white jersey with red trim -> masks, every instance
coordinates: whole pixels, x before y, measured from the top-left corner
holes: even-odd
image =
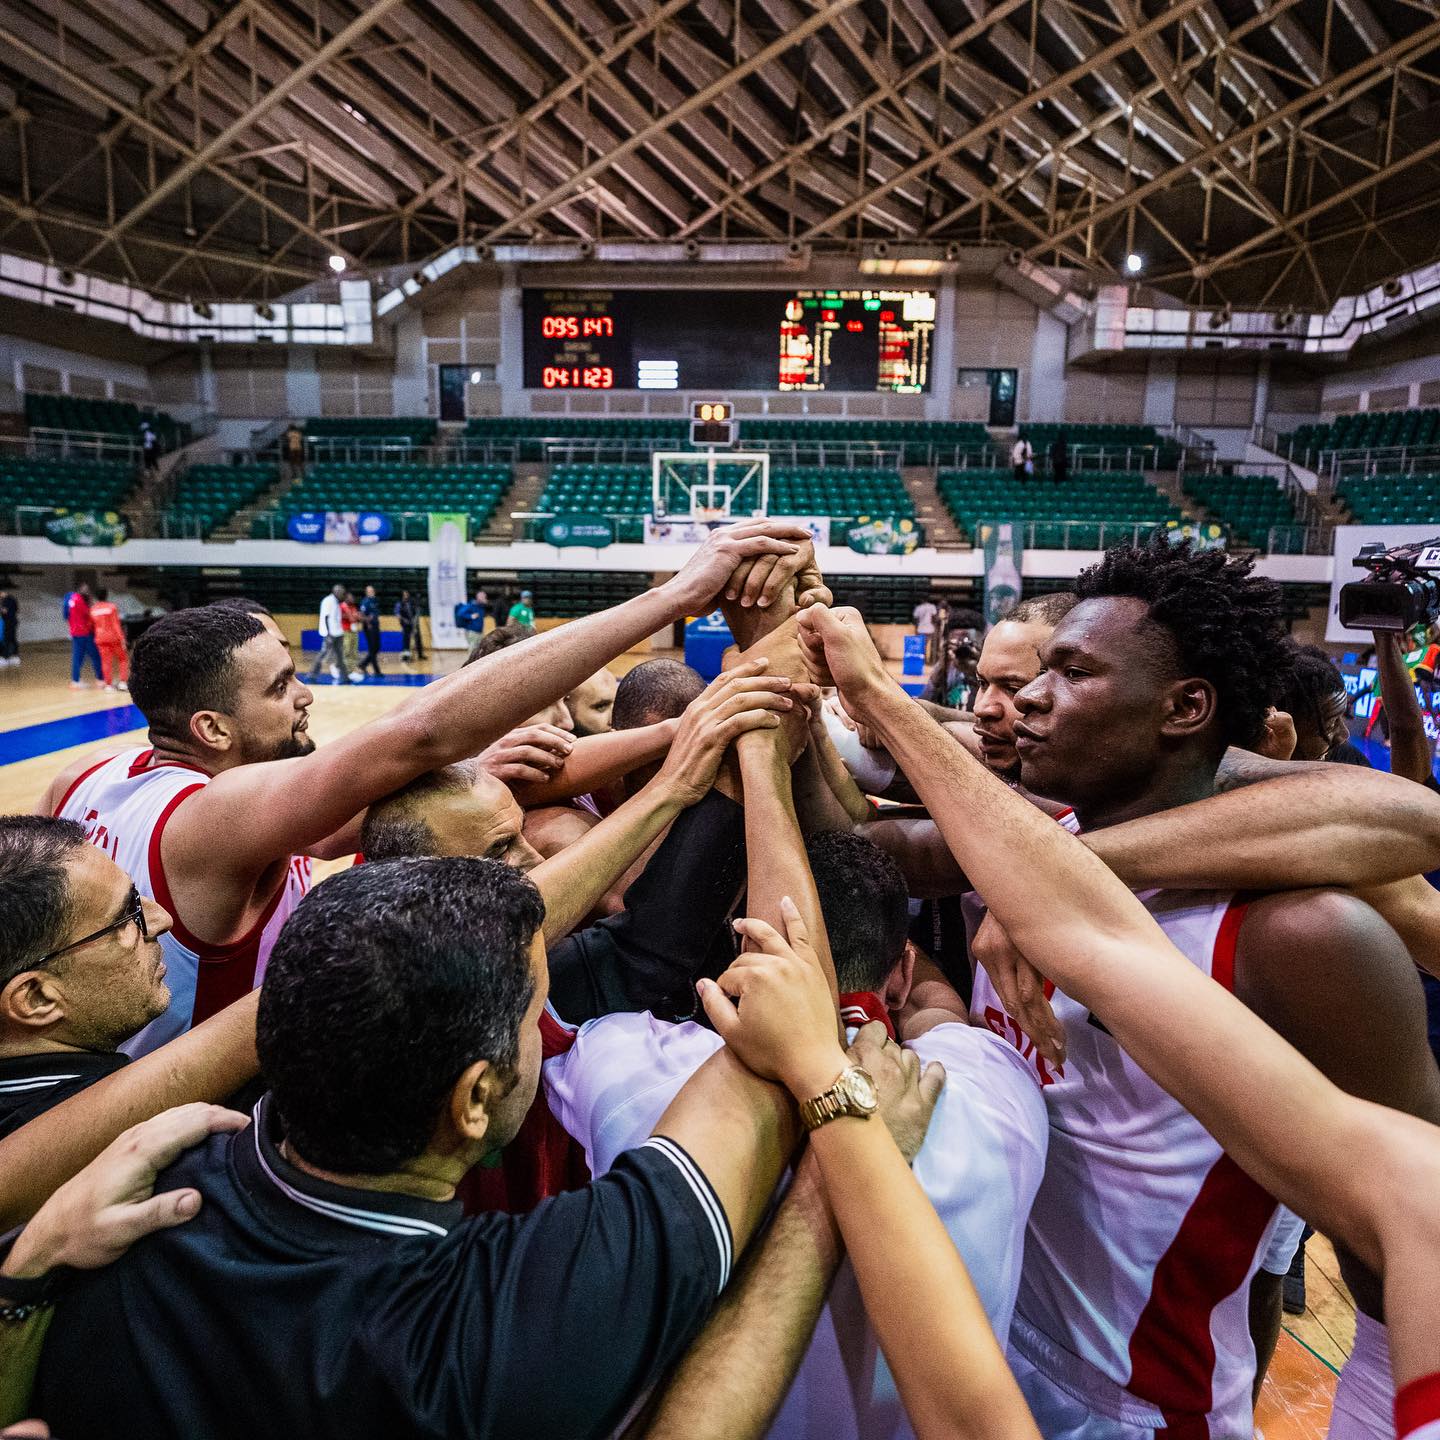
[[[1002,1341],[1010,1324],[1019,1282],[1027,1214],[1044,1166],[1047,1126],[1044,1106],[1030,1069],[1012,1049],[979,1027],[946,1022],[907,1043],[923,1063],[939,1060],[947,1079],[913,1170],[963,1258],[989,1320]],[[585,1148],[593,1175],[605,1174],[622,1152],[644,1142],[682,1086],[723,1043],[714,1032],[692,1022],[669,1024],[648,1013],[610,1015],[584,1024],[563,1054],[553,1044],[550,1017],[541,1020],[547,1058],[542,1073],[551,1112]],[[856,1276],[847,1260],[836,1276],[810,1345],[768,1434],[769,1440],[913,1440],[914,1433],[866,1312]],[[885,1013],[876,996],[842,996],[841,1012],[849,1032]]]
[[[312,865],[308,856],[292,856],[283,883],[257,923],[240,939],[222,946],[201,941],[189,932],[171,894],[160,859],[163,829],[179,805],[210,781],[208,773],[180,763],[154,763],[154,750],[136,747],[122,752],[83,771],[56,807],[55,815],[81,823],[89,839],[128,873],[140,893],[162,905],[172,916],[174,928],[160,939],[172,999],[168,1010],[121,1048],[133,1056],[144,1055],[212,1015],[259,984],[280,927],[310,887]]]
[[[1415,1380],[1400,1389],[1395,1398],[1395,1427],[1400,1440],[1440,1440],[1440,1371]]]
[[[1248,1287],[1277,1217],[1277,1203],[1230,1159],[1200,1123],[1136,1064],[1090,1011],[1051,986],[1051,1003],[1067,1034],[1065,1064],[1049,1067],[1009,1016],[983,968],[976,976],[971,1014],[1021,1051],[1042,1083],[1051,1128],[1046,1172],[1031,1213],[1011,1347],[1046,1377],[1095,1412],[1182,1440],[1250,1436],[1255,1357],[1248,1324]],[[1181,953],[1228,989],[1233,989],[1235,945],[1246,906],[1215,892],[1153,891],[1139,897]]]

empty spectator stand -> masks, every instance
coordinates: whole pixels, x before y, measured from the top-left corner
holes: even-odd
[[[619,461],[640,459],[647,450],[687,448],[689,439],[689,419],[670,417],[648,417],[618,418],[571,416],[534,416],[526,417],[479,417],[468,419],[463,436],[469,441],[512,446],[515,459],[522,461],[542,461],[548,458],[571,462],[589,457],[597,462],[608,455]]]
[[[116,435],[139,445],[141,420],[149,420],[164,451],[169,451],[186,442],[187,431],[167,413],[140,408],[129,402],[47,394],[25,394],[24,411],[27,425],[33,429],[48,429],[79,433]]]
[[[271,464],[236,465],[218,464],[190,465],[175,477],[173,492],[166,507],[169,524],[165,527],[176,537],[208,538],[219,527],[280,480],[279,466]]]
[[[251,521],[251,538],[285,538],[288,517],[299,512],[377,512],[390,516],[395,539],[426,539],[430,511],[468,513],[472,538],[484,531],[513,479],[510,466],[490,464],[431,465],[384,463],[321,463],[308,465],[302,478]]]
[[[1208,473],[1184,476],[1183,491],[1201,504],[1242,543],[1272,553],[1303,553],[1304,527],[1299,524],[1292,500],[1274,478],[1265,475]]]
[[[1278,437],[1282,452],[1302,462],[1307,456],[1316,459],[1323,452],[1401,448],[1440,447],[1440,408],[1355,413],[1337,416],[1331,421],[1300,425],[1294,432]]]
[[[765,417],[740,420],[740,443],[743,448],[779,450],[789,462],[819,464],[862,463],[863,458],[855,454],[855,447],[876,447],[892,453],[900,465],[927,465],[959,462],[962,455],[982,455],[994,446],[988,430],[982,423],[966,421],[913,421],[850,419],[806,420]]]
[[[1035,452],[1038,469],[1043,467],[1053,442],[1062,434],[1070,454],[1072,467],[1093,470],[1111,470],[1176,469],[1184,450],[1175,439],[1160,434],[1154,426],[1137,424],[1026,422],[1017,427],[1019,436],[1028,440]]]
[[[1373,525],[1386,524],[1440,524],[1440,471],[1416,473],[1387,473],[1343,477],[1337,482],[1335,497],[1348,507],[1356,523]]]
[[[1094,549],[1131,540],[1160,525],[1184,520],[1184,514],[1139,473],[1076,471],[1062,486],[1041,475],[1017,481],[1009,469],[942,470],[937,477],[937,492],[959,527],[975,542],[978,524],[983,521],[1023,521],[1021,541],[1027,548]]]
[[[101,513],[119,510],[138,482],[136,465],[115,461],[58,461],[24,456],[0,456],[0,532],[11,534],[42,535],[44,519],[57,510]]]

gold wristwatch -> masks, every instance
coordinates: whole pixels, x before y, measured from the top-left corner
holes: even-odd
[[[827,1090],[801,1104],[800,1114],[807,1131],[812,1131],[831,1120],[843,1116],[867,1118],[875,1113],[878,1107],[878,1095],[874,1080],[866,1070],[858,1066],[847,1067]]]

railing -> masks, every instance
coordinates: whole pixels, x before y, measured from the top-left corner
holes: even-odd
[[[1160,446],[1109,446],[1072,444],[1067,446],[1070,470],[1093,472],[1136,472],[1157,469]],[[939,461],[939,469],[1012,469],[1011,446],[1003,445],[981,450],[963,449],[952,463],[943,460]],[[1050,472],[1048,448],[1043,446],[1035,449],[1033,460],[1035,474],[1040,475]]]
[[[1422,470],[1440,470],[1440,445],[1431,444],[1422,446],[1376,447],[1362,450],[1330,451],[1320,452],[1327,459],[1326,475],[1333,486],[1345,479],[1381,473],[1406,474]]]
[[[1276,525],[1267,532],[1265,551],[1271,555],[1330,555],[1333,549],[1332,530],[1328,526],[1311,524]]]
[[[430,512],[377,509],[376,513],[382,513],[390,519],[393,527],[390,539],[416,541],[429,539]],[[266,509],[256,512],[252,519],[248,538],[276,540],[290,538],[287,529],[290,513]],[[479,543],[480,536],[471,535],[472,543]]]
[[[1324,517],[1319,497],[1304,486],[1295,475],[1292,463],[1288,461],[1258,461],[1227,460],[1211,462],[1201,474],[1242,475],[1269,476],[1290,501],[1298,523],[1303,526],[1323,527]]]
[[[585,511],[586,515],[595,514],[611,522],[617,543],[643,543],[646,514],[638,512]],[[566,512],[516,511],[509,515],[515,527],[514,539],[536,542],[545,541],[545,523]],[[843,546],[847,543],[847,530],[860,518],[855,515],[831,515],[826,517],[830,524],[829,544]],[[917,519],[914,523],[921,545],[925,544],[924,526]]]
[[[1042,519],[1022,520],[987,520],[978,521],[976,526],[1009,523],[1021,532],[1021,543],[1028,549],[1096,550],[1124,544],[1143,545],[1154,530],[1165,526],[1163,521],[1114,521]],[[1058,537],[1060,544],[1052,543]]]
[[[92,461],[117,461],[138,466],[141,457],[140,446],[137,440],[107,432],[81,432],[45,427],[35,427],[25,436],[0,436],[0,455],[23,455],[30,458],[57,460]]]

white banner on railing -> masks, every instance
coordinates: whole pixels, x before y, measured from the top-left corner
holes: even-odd
[[[711,530],[719,526],[738,523],[750,517],[735,516],[706,520],[684,515],[662,518],[649,516],[645,518],[644,537],[646,544],[703,543]],[[791,516],[787,515],[770,518],[808,528],[817,546],[829,545],[830,519],[822,516]]]
[[[465,649],[467,637],[454,621],[455,607],[466,600],[465,546],[467,542],[468,514],[459,513],[430,513],[429,518],[430,558],[428,576],[428,589],[430,624],[430,642],[433,649]]]

